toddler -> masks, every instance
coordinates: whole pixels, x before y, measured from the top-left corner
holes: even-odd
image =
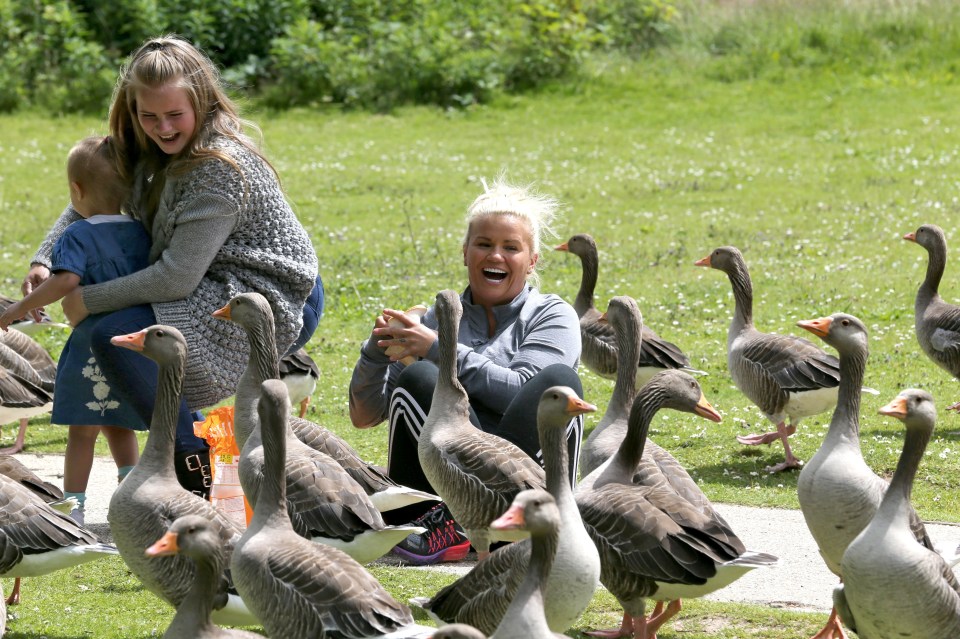
[[[12,322],[35,310],[60,300],[78,286],[99,283],[132,273],[147,266],[151,241],[141,222],[120,213],[130,189],[116,170],[115,150],[109,137],[95,136],[85,138],[75,145],[68,155],[67,174],[72,207],[83,218],[69,225],[54,247],[51,277],[0,314],[0,328],[6,331]],[[64,470],[64,495],[77,498],[78,506],[71,515],[82,525],[86,490],[92,466],[96,439],[101,431],[106,438],[118,470],[118,480],[122,480],[137,462],[139,453],[135,430],[144,430],[148,427],[123,397],[117,396],[101,373],[90,350],[90,333],[101,316],[90,315],[75,327],[63,350],[58,363],[51,423],[69,424]]]

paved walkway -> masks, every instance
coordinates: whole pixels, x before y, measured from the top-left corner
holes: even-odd
[[[832,590],[838,580],[826,569],[799,510],[757,508],[722,504],[716,506],[728,521],[749,549],[772,553],[780,558],[780,564],[774,568],[753,571],[726,588],[711,595],[710,599],[761,604],[794,609],[827,610],[832,606]],[[110,537],[105,518],[111,492],[116,483],[116,468],[109,458],[97,457],[94,464],[86,506],[86,525],[106,542]],[[63,455],[35,455],[22,453],[17,456],[24,464],[52,483],[62,485]],[[960,542],[960,526],[948,524],[928,524],[928,531],[936,546],[950,555]],[[412,568],[422,570],[445,570],[462,574],[472,567],[475,554],[465,561],[436,567]],[[387,557],[378,561],[396,565],[397,560]]]

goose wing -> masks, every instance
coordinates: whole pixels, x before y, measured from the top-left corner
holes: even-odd
[[[787,392],[796,392],[835,387],[839,385],[839,360],[821,349],[809,341],[798,337],[772,334],[761,334],[762,338],[751,340],[737,353],[742,359],[773,380],[780,389]]]
[[[530,559],[531,547],[529,540],[522,540],[502,547],[477,564],[472,570],[436,593],[423,607],[442,620],[449,623],[466,623],[491,636],[506,612],[526,574]]]

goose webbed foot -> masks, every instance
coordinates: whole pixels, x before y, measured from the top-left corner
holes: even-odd
[[[658,602],[654,611],[646,621],[646,627],[645,636],[641,637],[639,635],[634,639],[656,639],[656,634],[660,627],[678,613],[682,607],[682,601],[678,599],[670,602],[664,611],[662,602]]]
[[[737,436],[737,441],[745,445],[756,445],[769,444],[780,439],[780,435],[777,431],[760,434],[752,434],[744,436]]]
[[[836,608],[833,608],[825,626],[810,639],[848,639],[848,636],[845,632],[839,618]]]
[[[584,634],[594,637],[600,637],[606,639],[618,639],[628,637],[632,637],[634,629],[633,618],[625,612],[622,621],[621,626],[617,628],[587,631]]]
[[[792,424],[788,426],[782,421],[777,426],[778,430],[777,434],[783,445],[785,454],[785,460],[777,464],[765,468],[766,471],[772,474],[789,469],[800,468],[803,462],[794,456],[791,449],[789,441],[789,436],[796,432],[796,425]]]
[[[960,402],[957,402],[947,407],[946,410],[951,411],[955,411],[959,413],[960,413]]]

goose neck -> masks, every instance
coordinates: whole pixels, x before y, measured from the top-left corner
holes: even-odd
[[[567,428],[557,428],[540,428],[539,433],[544,460],[544,467],[546,478],[546,488],[559,504],[564,497],[572,497],[569,479],[569,455],[564,436]]]
[[[611,460],[611,464],[608,470],[614,473],[623,475],[620,480],[624,477],[632,477],[640,463],[649,429],[653,419],[664,399],[664,390],[654,382],[646,384],[641,390],[634,401],[630,411],[626,435]],[[606,474],[606,482],[613,478]]]
[[[588,251],[580,256],[582,270],[580,287],[574,301],[574,309],[581,318],[588,310],[594,306],[594,298],[596,285],[598,278],[598,257],[596,253],[592,251]]]
[[[840,351],[840,380],[838,390],[838,400],[830,426],[830,430],[842,430],[842,434],[859,442],[860,413],[862,389],[868,352],[865,348],[858,347],[850,351]]]
[[[284,429],[286,423],[280,424],[268,423],[261,419],[260,435],[263,441],[263,453],[264,457],[262,479],[253,518],[258,519],[260,524],[264,524],[269,520],[286,517],[286,496],[285,465],[287,445]]]
[[[439,372],[432,405],[437,407],[452,406],[458,410],[469,411],[469,405],[468,395],[458,379],[457,356],[459,325],[459,314],[438,313],[438,364]]]
[[[219,582],[219,577],[223,570],[222,559],[218,561],[211,552],[202,557],[193,558],[196,565],[196,574],[188,595],[182,601],[170,626],[164,637],[177,637],[198,636],[199,630],[212,625],[210,619],[213,608],[213,595]]]
[[[916,302],[918,306],[926,303],[938,296],[938,289],[944,273],[946,264],[946,251],[938,245],[928,248],[928,263],[925,278],[918,291]]]
[[[641,334],[641,323],[635,318],[629,318],[627,326],[618,326],[616,332],[618,350],[617,359],[618,363],[615,384],[611,399],[610,406],[625,407],[626,412],[636,396],[636,381],[638,368]],[[633,365],[629,365],[632,361]]]
[[[753,325],[752,312],[753,295],[752,290],[752,283],[749,273],[743,265],[737,263],[727,274],[732,287],[735,304],[735,312],[731,327],[731,333],[735,327],[739,330]]]
[[[242,449],[253,428],[257,421],[257,405],[262,381],[279,378],[279,359],[277,355],[275,336],[272,327],[257,325],[252,327],[246,327],[250,351],[248,364],[238,383],[235,405],[234,425],[238,446]]]
[[[878,517],[893,518],[899,513],[909,512],[913,483],[926,448],[932,433],[932,429],[907,428],[904,442],[904,446],[892,479],[879,509]]]
[[[180,401],[183,378],[183,360],[170,364],[163,364],[159,366],[157,393],[148,437],[139,463],[150,468],[153,474],[161,474],[174,475],[173,464],[176,428],[179,416]]]

